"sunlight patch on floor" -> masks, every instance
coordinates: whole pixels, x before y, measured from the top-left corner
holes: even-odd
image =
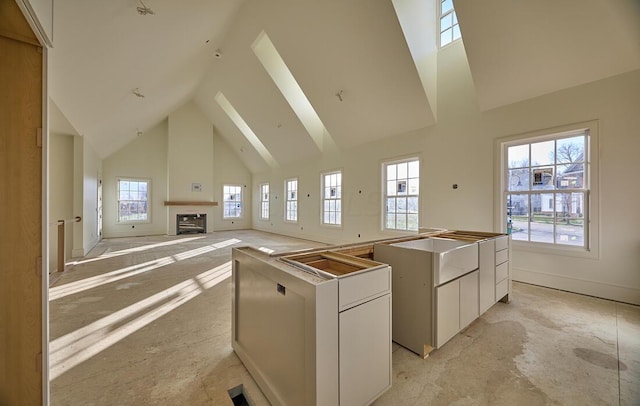
[[[55,379],[65,372],[114,345],[120,341],[187,302],[231,276],[231,260],[227,262],[175,285],[105,317],[58,338],[50,342],[49,352],[50,356],[50,380]],[[125,320],[134,316],[134,319],[114,328]]]
[[[49,292],[49,300],[52,301],[93,288],[137,275],[150,271],[181,261],[241,242],[241,240],[233,238],[228,240],[187,251],[174,255],[123,268],[106,273],[51,288]]]
[[[136,252],[139,252],[156,248],[161,247],[179,244],[200,239],[205,238],[205,236],[199,236],[197,237],[192,237],[179,239],[136,247],[106,253],[94,258],[90,258],[81,260],[73,260],[68,262],[64,265],[76,265],[88,263],[124,255]]]

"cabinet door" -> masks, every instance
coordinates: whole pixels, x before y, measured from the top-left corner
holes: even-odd
[[[479,313],[482,314],[490,308],[495,302],[495,239],[490,239],[479,243],[479,307],[480,305]]]
[[[440,347],[455,335],[459,331],[460,321],[460,280],[458,279],[436,288],[437,303],[436,334],[436,348]]]
[[[339,350],[340,358],[339,363],[340,375],[340,405],[362,405],[370,403],[391,386],[392,369],[391,352],[391,295],[385,295],[376,299],[339,313]]]
[[[479,316],[479,296],[478,281],[479,271],[475,271],[460,278],[460,329],[463,329]]]

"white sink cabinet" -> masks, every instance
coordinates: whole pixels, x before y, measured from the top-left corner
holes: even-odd
[[[392,331],[394,341],[425,358],[433,349],[441,346],[478,316],[478,244],[443,238],[423,238],[397,243],[382,243],[374,245],[374,260],[391,265],[392,271],[393,300],[392,313],[393,326]]]

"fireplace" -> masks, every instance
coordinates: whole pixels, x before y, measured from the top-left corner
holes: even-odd
[[[176,219],[176,234],[206,233],[206,214],[177,214]]]

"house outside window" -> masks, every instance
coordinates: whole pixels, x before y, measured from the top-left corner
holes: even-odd
[[[285,206],[285,220],[289,222],[297,222],[298,208],[298,180],[295,178],[285,180],[285,189],[286,193]]]
[[[322,224],[329,225],[341,225],[342,211],[341,201],[342,191],[342,175],[341,171],[335,171],[333,172],[323,173],[321,178],[322,182],[322,216],[321,218]]]
[[[269,197],[270,199],[269,190],[269,183],[264,183],[260,185],[260,220],[268,220],[270,215],[269,206]]]
[[[118,223],[142,223],[150,221],[150,205],[148,204],[150,195],[150,180],[146,179],[124,178],[117,178],[117,189]]]
[[[461,33],[456,14],[454,9],[453,0],[441,0],[439,5],[440,25],[440,47],[443,47],[461,38]]]
[[[242,217],[242,185],[229,185],[225,184],[223,187],[223,219],[233,219]]]
[[[419,162],[418,158],[412,158],[408,159],[383,163],[384,184],[383,188],[384,214],[383,225],[385,230],[400,230],[413,231],[418,230],[419,216]]]
[[[571,246],[589,249],[588,236],[589,232],[590,154],[590,130],[586,128],[568,132],[550,134],[505,143],[504,150],[506,155],[503,167],[505,183],[503,187],[503,197],[506,202],[506,212],[507,232],[512,234],[512,240],[559,246]]]

